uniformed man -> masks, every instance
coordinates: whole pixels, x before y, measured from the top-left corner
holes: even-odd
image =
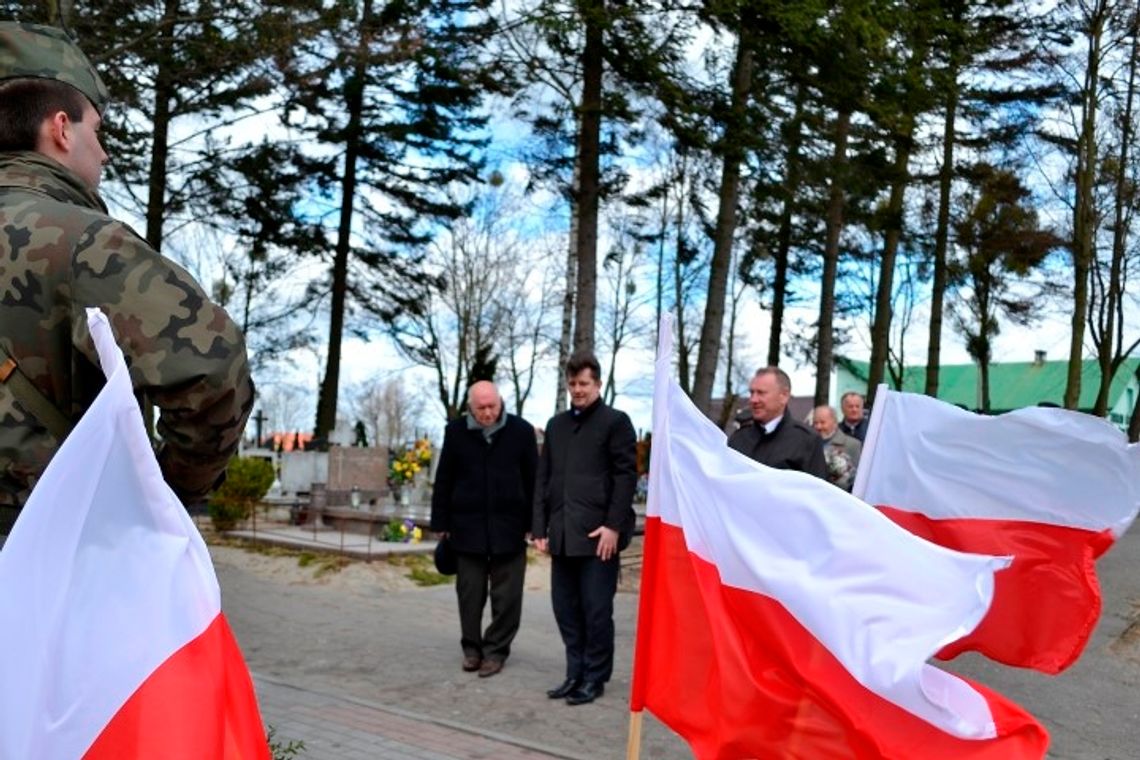
[[[109,217],[97,190],[106,156],[98,134],[109,93],[88,60],[60,29],[0,21],[0,541],[9,532],[21,506],[63,438],[95,398],[105,381],[86,324],[85,308],[98,307],[106,313],[128,362],[134,389],[159,409],[157,429],[162,441],[158,457],[166,481],[185,504],[199,502],[218,483],[239,442],[254,396],[242,334],[221,307],[212,303],[192,276],[156,252],[128,226]]]

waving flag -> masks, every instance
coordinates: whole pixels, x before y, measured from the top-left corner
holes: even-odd
[[[1140,447],[1128,444],[1123,434],[1101,418],[1058,408],[1028,408],[997,416],[980,416],[925,396],[895,392],[879,386],[853,493],[917,535],[956,550],[1014,556],[1011,569],[998,575],[992,608],[974,633],[948,646],[938,656],[948,658],[972,649],[1000,662],[1056,674],[1078,659],[1099,618],[1101,599],[1094,563],[1132,523],[1140,506]]]
[[[220,593],[207,549],[181,504],[163,481],[133,395],[126,365],[103,314],[89,309],[88,322],[107,380],[106,386],[63,444],[34,490],[0,556],[0,650],[6,653],[0,673],[0,760],[36,758],[214,758],[240,760],[270,757],[248,670],[220,608]]]
[[[972,629],[987,611],[995,573],[1007,560],[951,551],[916,538],[844,492],[810,475],[767,468],[727,448],[723,434],[694,408],[670,376],[671,339],[668,322],[663,322],[656,371],[649,502],[631,703],[634,712],[646,708],[685,738],[699,759],[754,757],[1020,760],[1043,757],[1048,741],[1046,731],[1019,707],[987,689],[925,663],[934,652]]]

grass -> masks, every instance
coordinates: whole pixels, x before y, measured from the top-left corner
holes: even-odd
[[[388,556],[387,560],[389,564],[403,567],[409,570],[406,577],[421,587],[428,587],[450,583],[451,578],[435,571],[432,558],[428,555],[418,554],[411,554],[397,555],[393,554]]]
[[[314,579],[338,572],[353,563],[360,560],[334,553],[292,548],[238,538],[233,538],[213,533],[207,540],[212,545],[227,546],[265,556],[295,558],[299,567],[314,569]],[[388,564],[402,567],[407,569],[405,576],[419,586],[428,587],[450,583],[452,579],[435,571],[432,556],[424,554],[392,554],[385,557]]]
[[[231,538],[214,535],[209,544],[232,547],[263,556],[296,558],[299,567],[305,568],[314,567],[314,578],[319,578],[329,574],[338,572],[353,562],[354,560],[346,556],[333,553],[297,549],[237,538]]]
[[[315,566],[314,578],[318,578],[340,571],[354,561],[347,556],[325,553],[319,553],[308,551],[301,551],[297,557],[298,566],[303,568]]]
[[[346,556],[326,555],[322,555],[319,561],[319,564],[314,574],[315,579],[331,574],[336,573],[343,569],[354,561]]]

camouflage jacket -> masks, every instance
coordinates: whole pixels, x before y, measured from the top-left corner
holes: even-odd
[[[85,307],[99,307],[107,316],[126,358],[134,388],[158,408],[159,461],[166,480],[186,504],[199,500],[218,482],[238,443],[254,399],[243,336],[222,308],[211,302],[190,274],[159,254],[127,226],[110,218],[100,197],[63,166],[37,153],[0,153],[0,345],[34,386],[66,417],[77,422],[105,383],[86,323]],[[8,385],[0,383],[0,504],[21,505],[60,443],[14,398]]]

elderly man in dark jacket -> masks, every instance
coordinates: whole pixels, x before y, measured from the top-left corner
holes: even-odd
[[[601,400],[600,366],[593,354],[581,353],[572,356],[565,371],[573,408],[552,418],[547,425],[537,480],[533,531],[537,547],[552,554],[552,604],[566,651],[566,678],[563,684],[546,692],[550,698],[564,698],[569,705],[585,704],[601,696],[612,671],[614,651],[613,599],[616,591],[619,568],[619,551],[629,544],[635,523],[632,501],[636,485],[636,436],[628,415],[605,405]]]
[[[449,540],[458,556],[457,589],[464,670],[488,677],[500,673],[520,624],[526,561],[526,541],[531,518],[538,445],[533,427],[522,418],[505,413],[499,392],[491,382],[479,381],[468,390],[468,414],[447,424],[433,489],[431,528]],[[481,625],[489,587],[491,603],[491,621],[484,632]]]

